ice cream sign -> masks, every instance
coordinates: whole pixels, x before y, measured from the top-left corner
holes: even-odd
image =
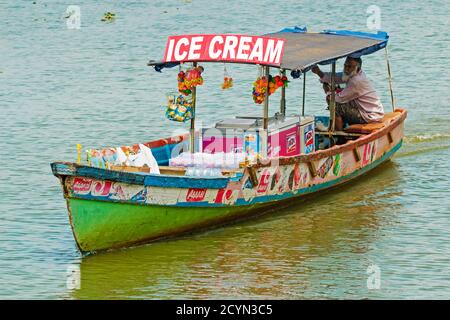
[[[192,35],[170,36],[167,42],[164,58],[164,62],[201,61],[213,61],[236,62],[257,64],[279,66],[284,52],[284,47],[285,41],[284,39],[261,36],[252,36],[227,34],[225,35]]]

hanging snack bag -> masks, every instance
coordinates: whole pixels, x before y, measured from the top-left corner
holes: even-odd
[[[194,114],[192,106],[192,96],[190,95],[187,96],[174,94],[166,94],[168,103],[166,113],[166,118],[172,121],[181,122],[185,122],[193,118]]]

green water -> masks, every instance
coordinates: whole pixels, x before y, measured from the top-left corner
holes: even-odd
[[[449,1],[381,1],[373,2],[335,1],[259,1],[254,3],[207,1],[144,1],[95,4],[89,1],[0,1],[0,298],[63,299],[126,298],[170,299],[181,298],[353,298],[450,299],[450,169],[450,103],[448,97],[450,78]],[[389,49],[397,104],[409,110],[404,145],[394,159],[355,182],[248,222],[180,239],[84,258],[78,252],[71,232],[64,200],[57,179],[51,174],[49,163],[58,160],[76,160],[76,142],[91,147],[129,144],[183,132],[188,126],[169,122],[164,117],[165,93],[176,90],[176,69],[157,74],[146,66],[148,59],[161,59],[167,35],[187,33],[241,33],[258,34],[275,31],[287,26],[306,24],[313,32],[337,27],[366,31],[367,7],[373,3],[381,8],[381,28],[391,34]],[[233,89],[222,92],[223,64],[208,64],[204,73],[205,83],[198,91],[198,122],[208,123],[237,114],[262,111],[252,103],[251,84],[258,74],[254,67],[233,65],[227,68],[235,82]],[[390,108],[384,52],[364,58],[363,67],[376,86],[388,112]],[[307,114],[325,114],[322,91],[318,81],[309,76],[307,87]],[[301,81],[292,80],[287,91],[287,113],[297,112],[301,106]],[[73,4],[81,7],[81,30],[67,30],[64,17],[67,6]],[[373,265],[381,271],[379,289],[368,289],[368,270]],[[79,269],[80,287],[67,285],[68,270]],[[116,12],[116,22],[106,24],[100,20],[106,11]],[[278,92],[270,100],[278,101]],[[271,113],[279,107],[274,102]]]

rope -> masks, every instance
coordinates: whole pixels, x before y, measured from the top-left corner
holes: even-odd
[[[306,91],[305,93],[306,83],[306,73],[304,73],[303,76],[304,77],[303,80],[303,91],[302,108],[302,116],[305,116],[305,97]]]
[[[331,92],[329,108],[330,110],[330,117],[331,129],[330,127],[331,132],[335,132],[335,116],[336,118],[335,111],[335,106],[336,108],[335,99],[335,86],[336,68],[336,64],[335,60],[332,64],[331,81]]]
[[[391,98],[391,102],[393,111],[395,111],[395,101],[393,93],[392,81],[392,77],[390,65],[388,55],[388,51],[386,46],[385,48],[385,53],[387,66],[388,74],[388,79],[390,91]]]

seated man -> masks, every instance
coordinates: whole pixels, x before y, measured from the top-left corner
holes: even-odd
[[[362,64],[361,58],[355,58],[347,57],[344,65],[344,69],[342,73],[336,73],[335,84],[346,83],[346,87],[335,95],[336,106],[335,129],[342,132],[344,123],[353,124],[357,124],[377,122],[381,122],[383,118],[384,112],[383,106],[375,90],[361,68]],[[322,72],[318,66],[314,66],[311,71],[319,76],[321,81],[325,83],[331,83],[331,73]],[[327,94],[327,100],[329,100],[330,91]]]

